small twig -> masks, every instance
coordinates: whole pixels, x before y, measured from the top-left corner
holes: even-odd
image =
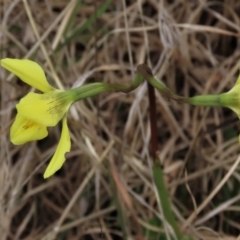
[[[147,87],[148,85],[148,90],[149,108],[150,123],[151,131],[151,151],[152,157],[154,160],[154,162],[157,158],[158,145],[157,140],[157,129],[156,112],[156,105],[155,90],[152,85],[148,82]],[[150,69],[149,68],[149,72],[152,76],[152,73]]]

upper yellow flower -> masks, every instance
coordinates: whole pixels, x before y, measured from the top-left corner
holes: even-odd
[[[240,84],[240,75],[239,75],[237,80],[235,84],[230,91],[229,91],[225,93],[221,94],[221,100],[222,106],[228,107],[235,112],[238,116],[240,118]]]
[[[5,68],[19,77],[23,81],[33,87],[43,92],[43,94],[40,94],[31,92],[21,99],[20,102],[16,106],[18,112],[15,120],[10,130],[10,138],[13,144],[18,145],[23,144],[30,141],[44,139],[48,134],[47,127],[54,126],[63,118],[63,123],[61,137],[57,149],[48,166],[44,174],[44,178],[48,178],[61,168],[65,160],[65,153],[69,151],[71,145],[69,132],[67,124],[67,112],[71,104],[75,101],[74,94],[70,91],[64,91],[53,88],[47,81],[44,73],[41,67],[36,63],[26,59],[22,60],[18,59],[11,59],[8,58],[1,60],[1,65]]]

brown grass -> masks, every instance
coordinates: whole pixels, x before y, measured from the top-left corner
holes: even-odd
[[[46,139],[16,147],[9,141],[9,129],[16,113],[15,104],[31,89],[1,67],[0,74],[1,85],[0,130],[0,239],[27,240],[36,239],[151,239],[146,230],[155,232],[153,239],[158,239],[156,233],[164,231],[165,225],[152,224],[151,219],[162,218],[152,177],[151,162],[149,154],[150,130],[148,112],[149,108],[148,103],[146,83],[130,94],[110,92],[76,103],[71,109],[68,119],[68,124],[71,130],[72,147],[63,168],[51,178],[44,180],[42,175],[57,145],[61,131],[61,127],[49,128],[49,135]],[[215,94],[230,90],[238,76],[240,61],[239,41],[240,35],[240,1],[187,1],[133,0],[112,1],[105,12],[76,37],[64,45],[64,40],[93,16],[104,1],[84,1],[78,10],[67,32],[65,30],[76,8],[76,1],[0,0],[0,58],[28,58],[37,62],[43,67],[50,82],[56,87],[68,89],[89,82],[104,82],[126,84],[133,80],[137,65],[144,62],[152,68],[155,76],[180,95],[189,96],[200,94]],[[163,163],[166,176],[166,180],[174,211],[181,229],[193,239],[239,239],[240,223],[239,168],[237,164],[240,147],[238,141],[239,126],[237,116],[228,109],[193,107],[166,100],[156,91],[158,124],[159,156]]]

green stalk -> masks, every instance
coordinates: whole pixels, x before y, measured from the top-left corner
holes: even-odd
[[[212,107],[215,106],[222,106],[223,102],[222,104],[221,94],[219,95],[204,95],[196,96],[188,98],[187,98],[185,102],[191,104],[191,105],[200,106]]]
[[[164,177],[162,169],[160,165],[155,164],[153,168],[153,176],[156,187],[158,192],[159,198],[161,202],[162,209],[164,217],[167,221],[172,227],[177,239],[180,240],[184,239],[183,238],[183,236],[179,228],[174,215],[171,208],[171,204],[169,199],[167,189],[164,182]]]
[[[154,78],[151,72],[151,70],[148,66],[144,64],[139,64],[137,68],[137,73],[142,76],[143,76],[143,78],[147,80],[149,84],[150,84],[155,88],[166,98],[175,100],[179,102],[187,102],[188,98],[187,98],[177,95],[174,93],[166,86],[165,85]]]
[[[235,89],[230,91],[229,92],[216,95],[202,95],[191,97],[183,97],[178,95],[174,93],[166,86],[161,82],[155,79],[151,73],[151,69],[146,65],[144,64],[140,64],[137,68],[137,72],[138,74],[143,76],[143,78],[147,80],[149,84],[150,84],[160,92],[165,98],[174,100],[181,103],[186,103],[197,106],[201,106],[212,107],[217,106],[228,107],[235,111],[238,115],[240,115],[239,104],[240,101],[238,85],[236,91]]]
[[[138,74],[132,83],[129,85],[111,84],[98,82],[94,83],[87,84],[67,91],[73,95],[74,102],[76,102],[82,99],[95,96],[99,94],[100,93],[107,91],[118,91],[126,93],[128,93],[134,90],[143,82],[143,78],[142,76]]]

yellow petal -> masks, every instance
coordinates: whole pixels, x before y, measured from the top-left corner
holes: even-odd
[[[235,85],[239,85],[240,83],[240,75],[239,75],[237,80],[235,84]]]
[[[12,143],[16,145],[20,145],[30,141],[39,140],[45,138],[48,134],[48,132],[45,126],[40,125],[25,118],[18,114],[17,114],[16,118],[10,130],[10,138]]]
[[[65,161],[65,153],[70,151],[71,144],[70,139],[69,130],[67,124],[67,119],[68,118],[64,117],[63,122],[61,137],[55,153],[50,162],[44,174],[44,178],[47,178],[51,176],[57,171],[61,168]]]
[[[9,71],[16,75],[17,76],[23,81],[33,87],[43,92],[47,92],[52,90],[55,89],[51,86],[50,86],[46,79],[44,72],[41,67],[37,63],[27,59],[14,59],[6,58],[1,60],[1,65]]]
[[[232,88],[231,90],[230,88],[230,91],[226,92],[231,94],[233,93],[234,93],[234,92],[238,94],[240,89],[240,73],[235,84]]]
[[[72,102],[69,97],[67,92],[58,90],[54,90],[44,94],[39,94],[31,92],[29,93],[23,98],[20,101],[16,106],[19,114],[32,121],[45,126],[55,126],[62,118],[69,108]]]

